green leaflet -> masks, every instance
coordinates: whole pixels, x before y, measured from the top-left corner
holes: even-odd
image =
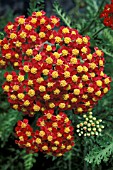
[[[10,135],[13,131],[13,129],[18,120],[20,120],[22,118],[22,114],[21,114],[18,112],[14,110],[10,109],[7,113],[1,113],[0,116],[0,123],[1,121],[0,126],[0,140],[2,144],[1,143],[2,148],[5,144],[5,143],[8,139]]]
[[[88,163],[92,163],[93,165],[97,165],[95,164],[99,165],[101,162],[102,161],[107,162],[110,156],[113,152],[113,140],[112,143],[108,145],[107,144],[104,148],[100,148],[103,146],[100,147],[98,146],[93,149],[89,153],[85,158],[85,159]]]
[[[39,1],[35,0],[30,0],[29,5],[29,7],[27,11],[28,11],[28,15],[31,15],[33,13],[31,12],[38,11],[39,11],[43,9],[44,7],[44,0],[37,0]]]
[[[55,13],[59,16],[66,25],[66,26],[71,27],[71,19],[70,19],[68,15],[67,17],[67,15],[64,11],[60,5],[56,0],[53,5]]]

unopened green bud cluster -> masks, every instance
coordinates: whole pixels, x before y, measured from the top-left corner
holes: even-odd
[[[103,121],[100,119],[97,120],[96,117],[93,117],[92,112],[90,112],[86,115],[87,114],[83,115],[83,117],[85,120],[86,121],[79,123],[81,124],[77,124],[77,130],[76,130],[79,136],[92,136],[97,135],[95,136],[99,135],[104,127],[105,126],[99,124]]]

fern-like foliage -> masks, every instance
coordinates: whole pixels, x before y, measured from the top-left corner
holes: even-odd
[[[56,1],[53,3],[53,6],[54,10],[53,8],[54,11],[61,19],[66,25],[66,26],[71,27],[71,18],[68,16],[67,15],[63,9],[62,8],[60,4]]]
[[[10,21],[10,22],[13,21],[14,17],[15,19],[15,14],[14,16],[13,11],[9,6],[4,15],[0,16],[0,31],[4,31],[3,30],[6,24]],[[0,37],[3,38],[3,37],[4,36]]]
[[[36,162],[36,157],[39,155],[35,153],[36,154],[29,153],[31,154],[27,154],[25,150],[23,150],[22,154],[22,158],[24,162],[24,170],[31,170],[31,168],[32,168],[34,163]]]
[[[8,138],[13,131],[13,129],[18,120],[21,119],[21,114],[14,110],[10,109],[7,113],[0,113],[0,123],[1,121],[0,126],[0,140],[2,144],[1,146],[3,147],[5,143],[8,139]]]
[[[109,29],[105,29],[103,32],[103,40],[102,38],[103,42],[102,49],[104,53],[108,56],[113,57],[113,37],[112,39],[113,35],[113,31],[108,28]]]
[[[108,137],[109,136],[105,135],[99,139],[96,140],[97,143],[94,145],[94,147],[85,158],[85,160],[89,163],[93,164],[94,165],[99,165],[102,161],[106,162],[108,161],[110,157],[113,152],[113,138],[112,136]],[[108,142],[109,141],[111,142]]]
[[[31,15],[33,13],[31,12],[38,11],[44,9],[44,0],[37,0],[39,1],[35,0],[30,0],[29,5],[28,11],[28,15]]]

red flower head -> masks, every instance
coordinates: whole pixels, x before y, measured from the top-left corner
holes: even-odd
[[[71,125],[71,122],[67,116],[67,115],[62,112],[60,112],[57,116],[53,115],[54,111],[52,110],[48,110],[44,112],[44,116],[40,117],[37,121],[37,125],[40,129],[33,132],[33,130],[26,119],[25,119],[22,121],[18,121],[17,127],[15,129],[17,137],[19,138],[16,142],[20,147],[25,148],[26,148],[28,152],[36,152],[40,151],[45,153],[48,154],[56,156],[61,156],[66,152],[72,149],[73,145],[74,145],[73,128]]]
[[[110,27],[112,30],[113,28],[113,1],[111,0],[111,4],[106,4],[104,8],[104,9],[100,15],[100,17],[104,19],[103,21],[104,25]]]
[[[59,19],[54,16],[49,17],[51,18],[46,17],[44,10],[39,12],[33,12],[32,16],[26,18],[22,16],[16,18],[14,23],[10,23],[5,27],[6,37],[1,41],[0,46],[2,54],[0,61],[0,67],[6,67],[11,64],[18,73],[14,72],[5,74],[6,81],[3,85],[3,89],[8,96],[8,100],[13,108],[23,112],[24,114],[28,114],[32,116],[39,111],[43,111],[46,109],[56,109],[59,111],[63,111],[67,110],[72,109],[77,113],[81,113],[85,112],[90,111],[102,96],[107,93],[110,88],[110,84],[111,80],[104,72],[104,53],[96,47],[94,48],[95,52],[92,53],[90,46],[90,38],[87,36],[83,36],[79,34],[77,30],[67,27],[61,26],[57,31],[54,28],[59,26]]]

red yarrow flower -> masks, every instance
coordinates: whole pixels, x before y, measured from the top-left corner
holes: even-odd
[[[71,122],[67,116],[67,115],[62,112],[55,116],[54,114],[54,110],[45,110],[44,112],[44,116],[40,117],[37,121],[37,126],[41,129],[34,131],[33,130],[29,124],[27,119],[25,119],[22,121],[18,121],[17,125],[15,129],[18,140],[15,141],[20,147],[25,148],[26,148],[27,152],[36,152],[40,151],[50,155],[58,156],[62,156],[62,155],[70,150],[71,150],[74,145],[73,128],[71,125]]]
[[[104,8],[104,9],[100,15],[100,19],[101,18],[105,19],[103,21],[104,25],[111,28],[112,30],[113,28],[113,1],[111,0],[111,4],[106,4]]]

